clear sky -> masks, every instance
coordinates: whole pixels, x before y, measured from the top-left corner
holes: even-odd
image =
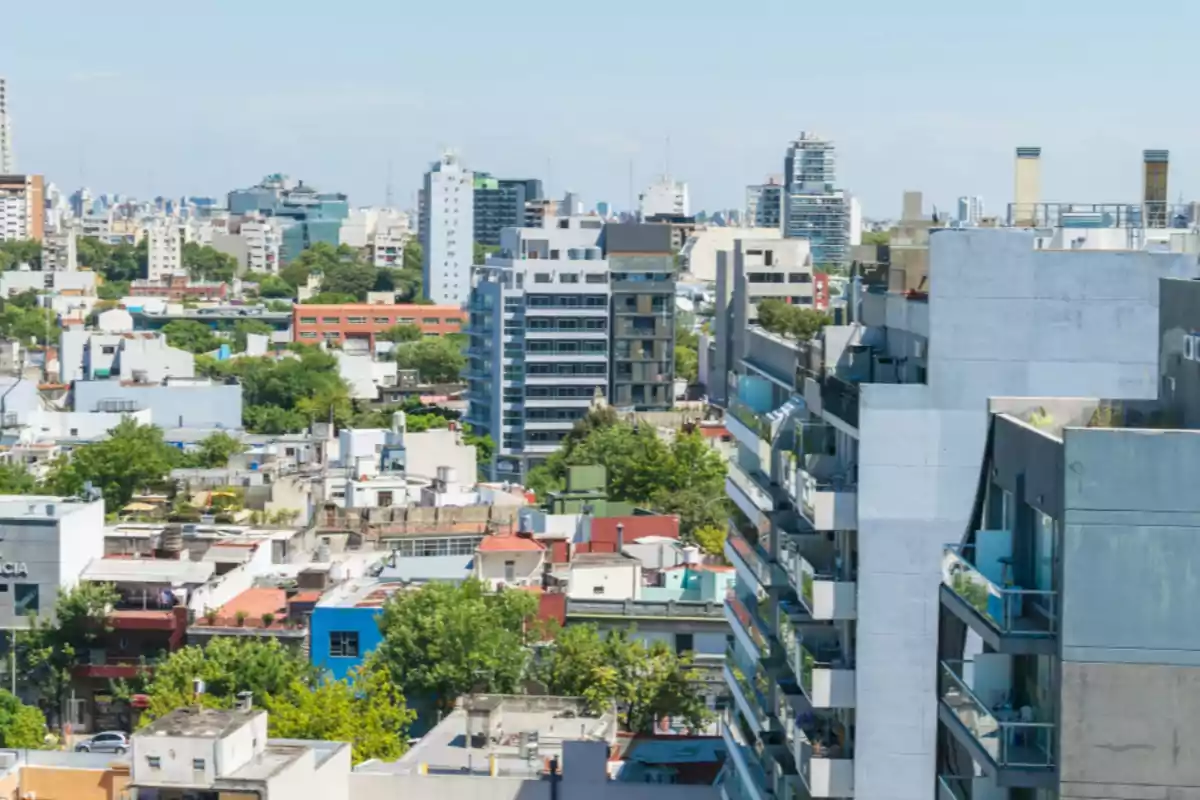
[[[324,189],[346,191],[357,205],[383,202],[390,161],[397,205],[412,206],[422,172],[444,147],[455,147],[469,166],[507,177],[542,177],[552,194],[575,189],[589,205],[601,199],[626,207],[632,160],[635,193],[665,168],[668,137],[671,172],[690,183],[694,208],[742,206],[745,185],[780,171],[787,141],[806,128],[838,142],[841,184],[861,195],[867,216],[895,216],[903,189],[920,189],[945,208],[961,194],[982,194],[989,210],[999,211],[1012,197],[1012,148],[1029,143],[1043,146],[1045,200],[1110,201],[1136,198],[1142,148],[1171,149],[1170,197],[1200,198],[1200,110],[1194,98],[1200,2],[1173,0],[1150,7],[1112,0],[1009,0],[1005,2],[912,3],[893,0],[722,0],[609,0],[597,3],[477,0],[204,0],[0,2],[0,73],[9,79],[17,163],[21,171],[42,172],[61,187],[137,194],[220,194],[280,170]]]

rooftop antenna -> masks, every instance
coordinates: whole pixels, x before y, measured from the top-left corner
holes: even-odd
[[[390,208],[392,207],[394,199],[393,184],[393,163],[390,159],[387,164],[387,181],[385,191],[385,207]]]

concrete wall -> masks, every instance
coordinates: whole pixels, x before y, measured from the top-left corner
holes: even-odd
[[[310,619],[310,655],[312,664],[330,672],[335,679],[345,679],[350,671],[360,665],[367,654],[374,650],[383,639],[376,621],[381,609],[331,606],[317,606]],[[359,657],[330,657],[330,633],[336,631],[356,631],[359,635]]]
[[[235,384],[126,386],[117,381],[102,380],[98,381],[77,381],[74,385],[74,409],[78,411],[93,411],[102,400],[133,400],[142,408],[150,408],[155,424],[165,427],[186,427],[240,429],[242,425],[242,386]]]
[[[580,599],[590,599],[596,597],[623,599],[638,599],[640,579],[640,569],[632,562],[628,565],[581,566],[577,564],[572,566],[569,574],[568,597]]]
[[[1032,232],[984,230],[941,231],[931,238],[928,385],[862,385],[860,402],[859,549],[855,795],[858,800],[926,800],[934,789],[935,767],[938,592],[942,546],[962,539],[974,500],[988,424],[988,396],[1096,396],[1149,399],[1157,394],[1158,278],[1165,276],[1192,277],[1198,271],[1194,257],[1136,252],[1034,251]]]
[[[127,771],[120,772],[104,769],[83,769],[25,766],[20,770],[20,796],[24,798],[36,797],[40,800],[119,800],[130,781]]]

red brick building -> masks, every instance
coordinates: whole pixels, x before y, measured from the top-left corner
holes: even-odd
[[[225,282],[193,282],[185,275],[171,275],[158,280],[136,280],[130,284],[130,295],[136,297],[165,297],[172,301],[181,301],[185,299],[200,301],[221,301],[227,299],[229,291],[228,286]]]
[[[378,335],[397,325],[417,325],[425,335],[443,335],[461,332],[466,323],[466,314],[461,308],[454,306],[403,304],[388,305],[378,304],[311,305],[299,304],[293,307],[293,341],[311,344],[324,340],[332,344],[341,344],[349,340],[366,340],[372,348]]]

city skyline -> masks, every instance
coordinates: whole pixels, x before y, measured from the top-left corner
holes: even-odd
[[[1128,39],[1113,3],[1063,2],[1049,10],[1026,3],[947,14],[934,10],[901,13],[874,1],[853,10],[806,10],[803,24],[823,26],[829,36],[807,43],[802,59],[789,48],[762,48],[760,33],[794,12],[784,2],[763,2],[731,19],[714,3],[695,3],[686,17],[617,0],[583,21],[572,12],[515,17],[476,2],[460,2],[452,38],[412,36],[396,48],[359,48],[358,25],[370,18],[373,30],[439,30],[442,11],[371,6],[346,20],[303,13],[306,3],[268,19],[282,55],[266,61],[258,14],[226,2],[143,15],[143,23],[132,27],[81,3],[69,2],[53,19],[29,6],[7,11],[7,24],[18,34],[0,58],[0,74],[8,78],[17,169],[44,174],[57,185],[136,195],[219,195],[281,170],[325,189],[347,193],[355,205],[382,204],[391,173],[397,205],[413,208],[423,172],[445,147],[454,147],[470,169],[544,180],[550,197],[572,188],[591,205],[602,200],[624,209],[664,169],[689,184],[694,209],[741,207],[747,186],[782,170],[780,146],[806,129],[835,140],[840,152],[839,182],[862,199],[867,217],[896,217],[903,189],[918,189],[947,212],[961,195],[983,195],[997,209],[1012,198],[1010,153],[1018,145],[1041,145],[1045,155],[1044,197],[1067,202],[1120,202],[1138,196],[1142,149],[1169,148],[1173,158],[1172,200],[1200,185],[1200,145],[1191,144],[1189,111],[1143,118],[1093,104],[1086,111],[1037,88],[1061,73],[1105,75],[1104,87],[1145,107],[1165,107],[1173,98],[1168,81],[1148,82],[1110,67],[1113,51],[1166,75],[1187,69],[1184,36],[1200,10],[1180,9],[1176,23],[1145,42]],[[288,81],[288,43],[322,63],[316,78]],[[538,94],[514,82],[511,114],[498,74],[526,74],[539,68]],[[719,61],[694,57],[719,32],[727,44]],[[538,47],[506,48],[504,41],[529,28]],[[804,64],[838,64],[805,81]],[[748,81],[740,65],[752,62],[759,75],[781,78]],[[665,92],[660,75],[676,76],[677,87]],[[40,44],[53,38],[60,46],[52,56]],[[508,70],[493,69],[500,50]],[[802,102],[779,102],[794,90]]]

